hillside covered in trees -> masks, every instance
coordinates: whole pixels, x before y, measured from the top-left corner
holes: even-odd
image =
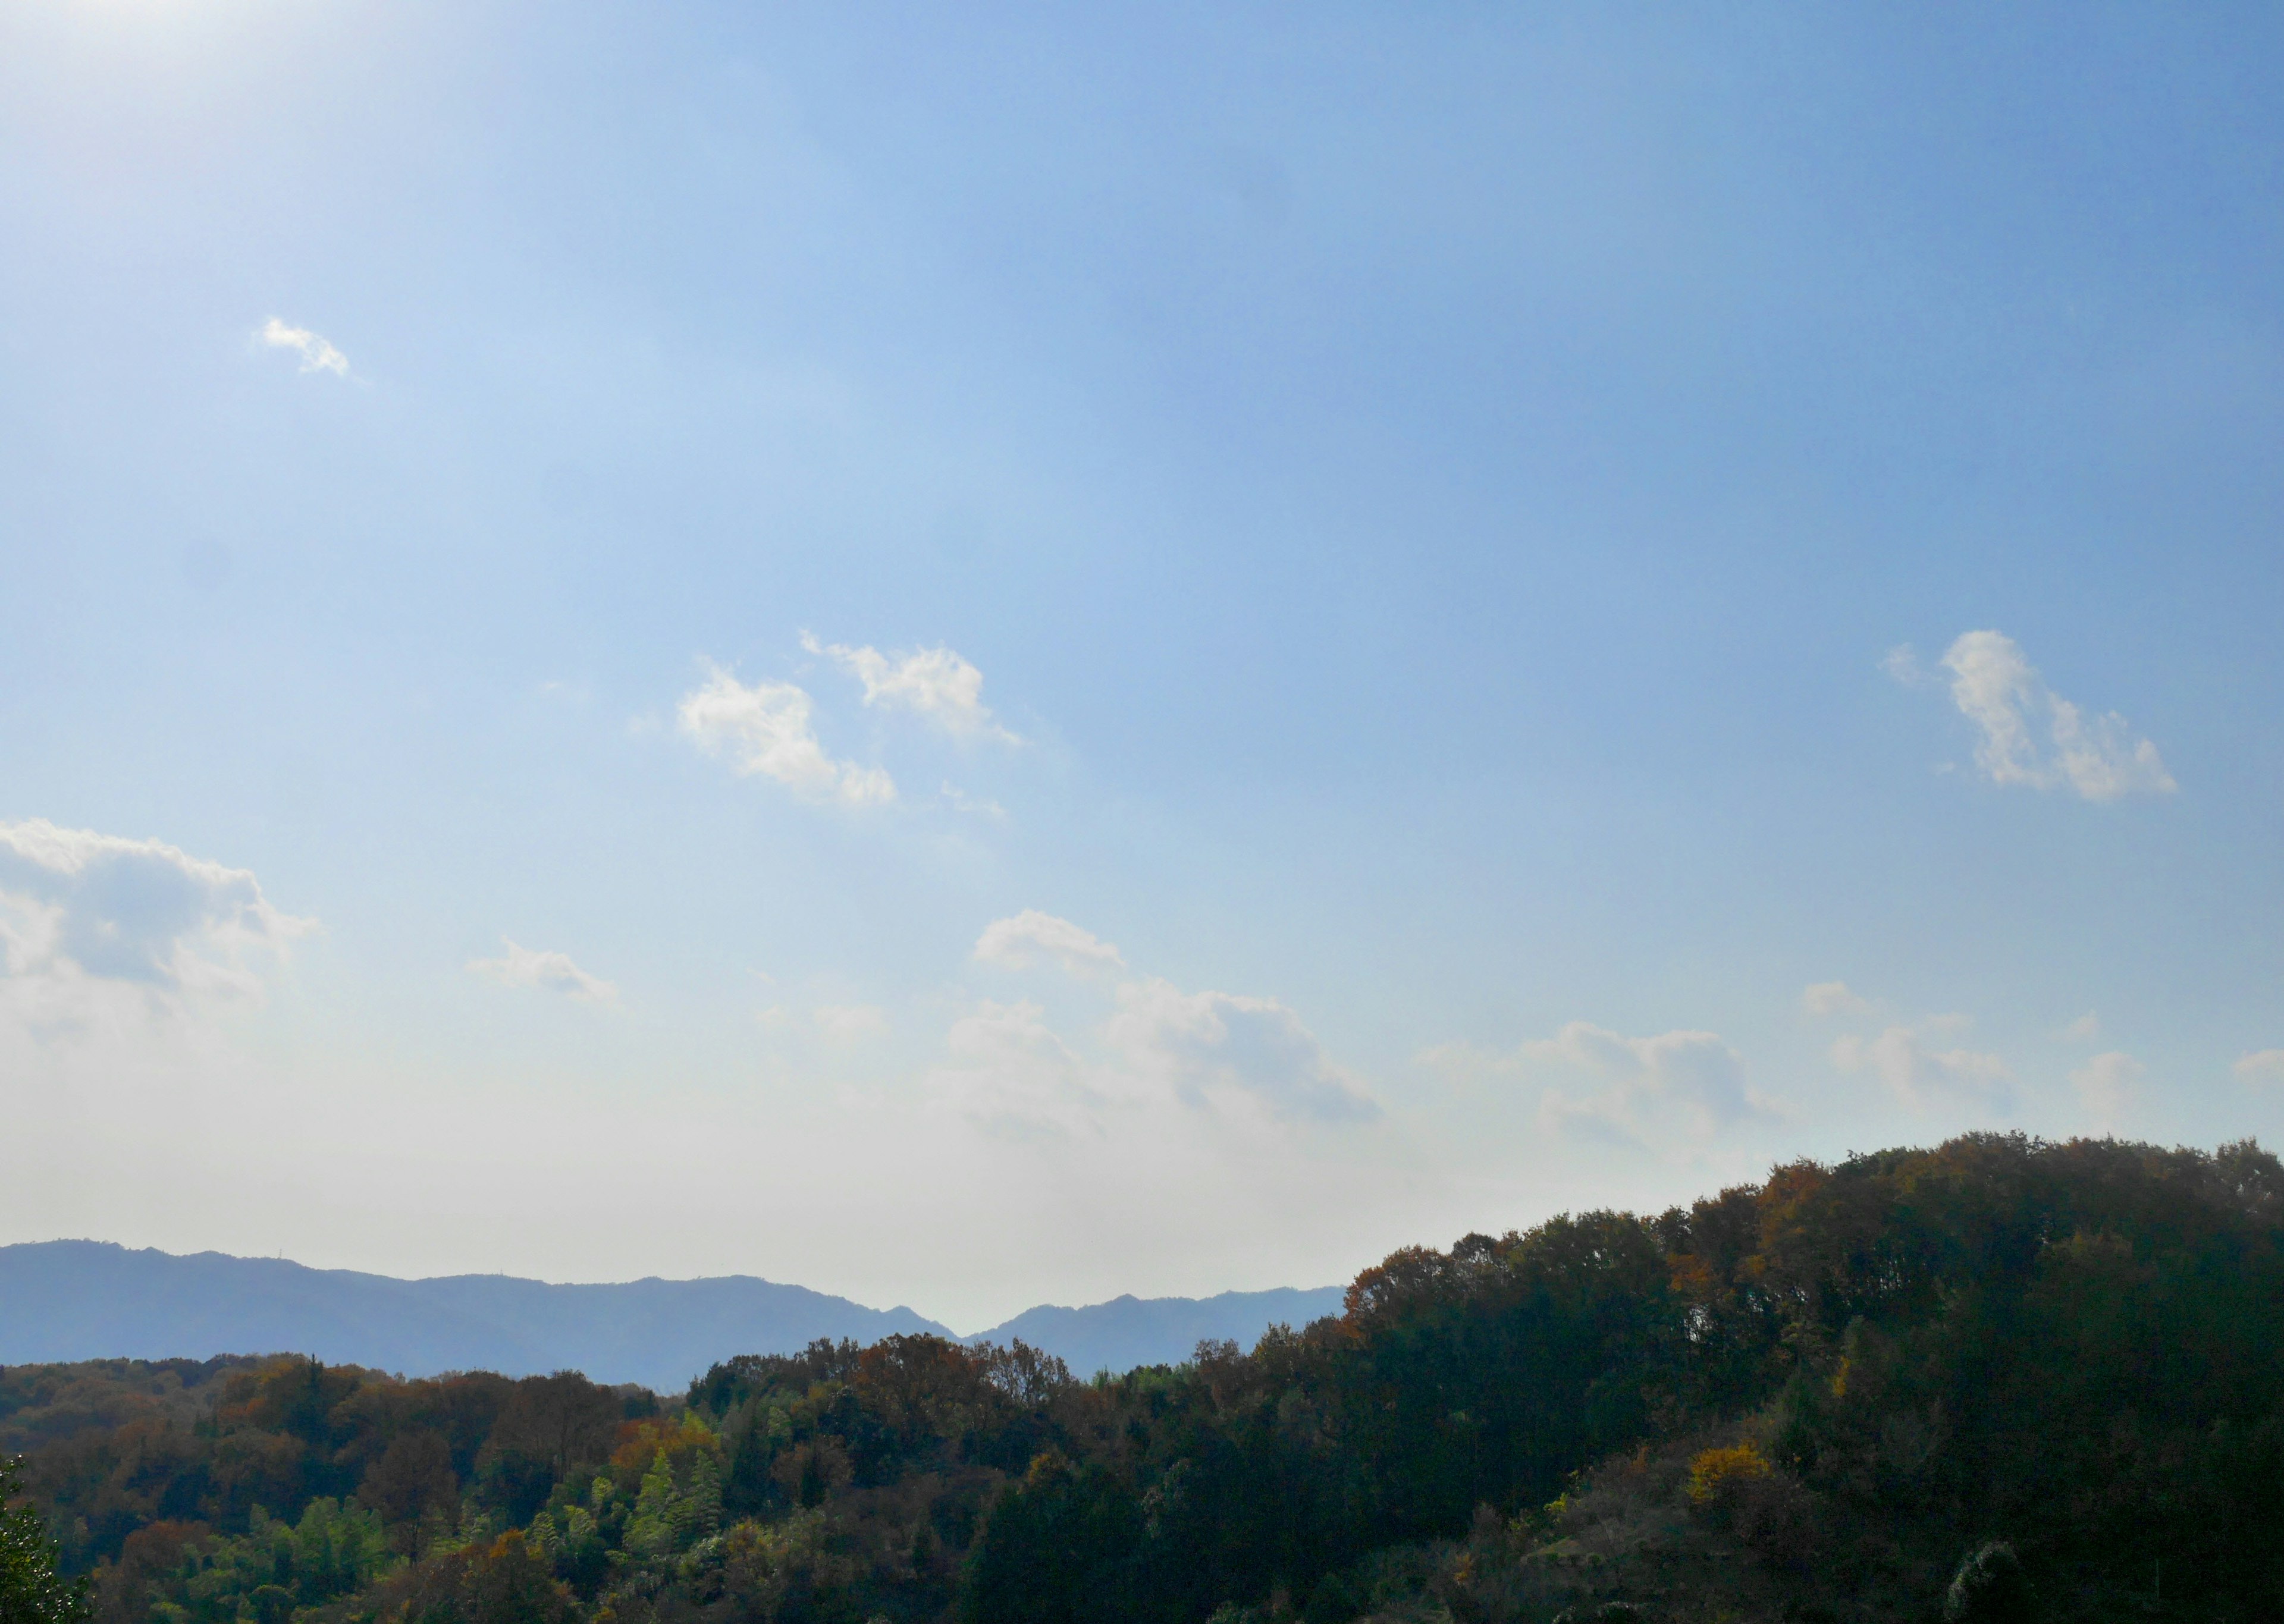
[[[291,1357],[15,1367],[0,1373],[0,1450],[27,1456],[27,1487],[105,1620],[433,1624],[634,1620],[1344,1624],[1344,1620],[1911,1620],[1957,1617],[2245,1620],[2284,1618],[2284,1172],[2249,1141],[2216,1152],[1977,1135],[1938,1147],[1779,1167],[1765,1181],[1649,1217],[1602,1212],[1392,1256],[1352,1284],[1341,1316],[1268,1336],[1252,1354],[1205,1343],[1192,1362],[1080,1382],[1050,1355],[911,1335],[726,1360],[677,1396],[597,1386],[578,1375],[402,1379]]]

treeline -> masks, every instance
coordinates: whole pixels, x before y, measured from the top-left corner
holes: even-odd
[[[1376,1617],[1476,1624],[1624,1613],[1648,1620],[1933,1618],[1968,1552],[2020,1617],[2284,1618],[2284,1171],[2249,1141],[2217,1152],[1978,1135],[1939,1147],[1780,1167],[1767,1181],[1651,1217],[1601,1213],[1394,1255],[1355,1281],[1341,1317],[1270,1334],[1251,1355],[1204,1344],[1193,1362],[1078,1382],[1052,1357],[912,1337],[728,1361],[671,1400],[563,1375],[515,1381],[481,1373],[414,1382],[294,1359],[26,1368],[0,1372],[0,1448],[30,1455],[29,1487],[105,1620],[507,1624],[511,1620],[1192,1624]]]

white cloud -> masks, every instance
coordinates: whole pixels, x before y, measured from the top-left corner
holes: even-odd
[[[1930,1021],[1919,1029],[1896,1025],[1871,1040],[1851,1035],[1838,1039],[1830,1050],[1834,1064],[1846,1073],[1871,1071],[1905,1103],[1923,1107],[1936,1093],[1957,1094],[2000,1105],[2010,1099],[2011,1070],[1995,1055],[1959,1048],[1939,1051],[1929,1050],[1921,1038],[1924,1029],[1941,1030],[1955,1022]]]
[[[2062,1027],[2058,1035],[2063,1042],[2089,1042],[2100,1037],[2102,1029],[2097,1012],[2090,1011]]]
[[[878,1006],[861,1004],[817,1006],[810,1017],[818,1032],[829,1041],[844,1043],[856,1042],[885,1034],[889,1025],[886,1011]]]
[[[2284,1049],[2270,1049],[2246,1054],[2234,1062],[2232,1070],[2240,1081],[2251,1086],[2284,1085]]]
[[[2085,1066],[2070,1073],[2070,1080],[2089,1112],[2105,1127],[2113,1124],[2129,1105],[2139,1081],[2147,1070],[2143,1064],[2124,1051],[2109,1051],[2093,1056]]]
[[[997,1131],[1019,1135],[1065,1134],[1094,1127],[1105,1097],[1090,1082],[1090,1068],[1075,1050],[1046,1025],[1042,1006],[1026,1002],[1004,1004],[987,1000],[954,1023],[945,1040],[951,1063],[928,1073],[925,1086],[954,1110]]]
[[[1959,636],[1940,662],[1952,675],[1951,694],[1959,709],[1981,730],[1975,761],[1992,783],[2045,789],[2067,787],[2088,800],[2107,801],[2136,792],[2171,793],[2178,788],[2150,739],[2133,737],[2125,720],[2116,713],[2090,716],[2048,688],[2013,640],[1994,630],[1977,630]]]
[[[467,970],[503,986],[537,988],[586,1002],[615,1002],[617,988],[579,967],[567,955],[559,951],[529,949],[503,936],[505,952],[499,958],[471,960],[466,966]]]
[[[293,326],[273,315],[258,332],[257,338],[268,347],[294,350],[301,357],[301,371],[329,371],[346,379],[350,366],[345,355],[326,340],[309,329]]]
[[[1036,910],[1026,910],[1017,915],[992,922],[982,932],[972,955],[979,962],[1017,967],[1029,966],[1040,953],[1057,960],[1068,972],[1081,974],[1125,967],[1119,949],[1069,921]]]
[[[810,725],[811,698],[795,684],[765,682],[746,686],[727,671],[709,665],[708,681],[681,699],[677,709],[679,729],[707,753],[728,760],[733,770],[744,776],[764,775],[813,800],[836,799],[853,807],[889,801],[896,796],[894,782],[884,770],[833,760],[822,747]]]
[[[1816,1016],[1863,1012],[1872,1008],[1871,1002],[1852,991],[1844,982],[1838,980],[1811,985],[1803,989],[1801,1001],[1806,1013]]]
[[[1679,1107],[1687,1132],[1701,1139],[1740,1120],[1773,1116],[1768,1103],[1748,1087],[1742,1056],[1713,1032],[1678,1030],[1647,1037],[1630,1037],[1582,1020],[1566,1024],[1553,1038],[1522,1044],[1514,1061],[1529,1070],[1560,1069],[1594,1080],[1596,1087],[1576,1096],[1550,1086],[1542,1096],[1541,1117],[1549,1126],[1597,1136],[1638,1140],[1663,1126],[1652,1114],[1666,1105]]]
[[[1106,1039],[1125,1066],[1148,1084],[1166,1088],[1191,1104],[1253,1100],[1279,1117],[1333,1122],[1373,1120],[1381,1113],[1353,1076],[1336,1065],[1291,1009],[1276,1001],[1211,991],[1189,994],[1155,978],[1122,984],[1117,990],[1119,1010],[1106,1027]]]
[[[945,780],[941,786],[941,793],[945,801],[956,811],[963,814],[984,816],[995,821],[1005,822],[1007,816],[1005,808],[994,800],[971,796],[950,782]]]
[[[1906,686],[1916,686],[1928,680],[1913,647],[1907,643],[1891,649],[1881,660],[1881,668],[1894,680]]]
[[[941,1093],[979,1118],[1003,1127],[1020,1120],[1060,1131],[1105,1109],[1159,1113],[1168,1121],[1201,1113],[1224,1121],[1341,1123],[1374,1120],[1382,1113],[1357,1078],[1336,1063],[1292,1009],[1275,1000],[1215,991],[1186,992],[1161,978],[1116,980],[1107,1018],[1089,1035],[1083,1051],[1049,1029],[1037,1004],[983,1003],[952,1029],[955,1065],[931,1074]],[[1021,967],[1045,957],[1086,984],[1126,967],[1120,950],[1067,919],[1031,910],[992,922],[979,937],[972,956],[980,963]]]
[[[864,703],[907,710],[927,718],[958,738],[986,737],[1013,745],[1022,741],[997,722],[980,697],[982,677],[979,668],[945,646],[885,654],[871,646],[823,645],[809,633],[802,634],[802,645],[808,652],[825,656],[857,677],[864,688]]]
[[[38,819],[0,825],[0,963],[10,980],[131,984],[166,997],[204,995],[259,995],[262,984],[249,960],[258,952],[278,954],[291,939],[314,929],[316,921],[286,916],[268,902],[253,873],[199,858],[155,839],[134,839],[66,828]]]

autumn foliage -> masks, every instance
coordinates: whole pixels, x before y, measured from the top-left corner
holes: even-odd
[[[1950,1605],[2095,1620],[2163,1607],[2211,1620],[2284,1615],[2284,1173],[2249,1143],[2211,1152],[1977,1135],[1936,1148],[1778,1167],[1767,1180],[1651,1216],[1598,1212],[1394,1254],[1357,1277],[1339,1317],[1269,1333],[1253,1351],[1207,1343],[1188,1363],[1080,1381],[1046,1355],[911,1337],[724,1360],[679,1396],[601,1387],[572,1372],[517,1380],[481,1373],[412,1381],[293,1357],[18,1368],[0,1373],[0,1449],[17,1448],[68,1573],[90,1575],[104,1620],[434,1624],[499,1620],[1154,1624],[1448,1617],[1465,1624],[1573,1617],[1928,1619]]]

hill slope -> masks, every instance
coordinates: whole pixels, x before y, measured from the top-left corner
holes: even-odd
[[[911,1334],[725,1360],[676,1404],[564,1376],[411,1380],[294,1359],[17,1366],[0,1372],[0,1443],[28,1454],[27,1485],[74,1573],[92,1573],[103,1624],[298,1616],[317,1624],[1545,1624],[1562,1616],[1678,1624],[1927,1624],[1959,1589],[1967,1617],[2067,1624],[2284,1619],[2284,1163],[2249,1141],[2213,1151],[1976,1134],[1939,1146],[1777,1167],[1768,1178],[1653,1215],[1600,1211],[1396,1253],[1357,1277],[1341,1316],[1177,1365],[1090,1382],[1040,1354]]]

